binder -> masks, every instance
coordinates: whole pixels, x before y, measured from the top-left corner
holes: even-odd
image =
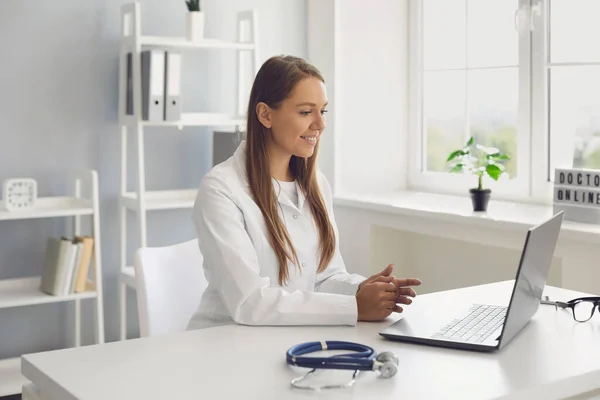
[[[146,121],[164,121],[164,96],[165,64],[165,52],[158,50],[147,50],[141,52],[141,62],[142,66],[141,70],[142,90],[142,119]]]
[[[165,120],[170,121],[179,121],[181,114],[181,53],[175,52],[166,52],[165,59],[166,63],[165,84],[165,105],[164,110]]]
[[[125,115],[134,115],[133,108],[133,78],[132,73],[133,69],[132,60],[132,53],[128,51],[126,62],[126,106]]]

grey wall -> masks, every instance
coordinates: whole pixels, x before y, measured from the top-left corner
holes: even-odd
[[[119,331],[118,300],[119,226],[117,199],[119,189],[120,135],[117,123],[118,55],[121,0],[39,2],[34,8],[20,0],[3,0],[0,4],[0,169],[0,181],[12,176],[33,177],[38,181],[40,196],[62,195],[70,186],[63,173],[75,167],[97,169],[100,178],[101,230],[106,336],[107,341],[117,340]],[[236,11],[252,8],[258,11],[261,62],[272,55],[282,53],[306,56],[306,0],[202,0],[207,21],[206,36],[234,39]],[[210,128],[185,128],[182,132],[176,129],[155,128],[146,130],[146,184],[148,189],[196,187],[211,165],[212,141]],[[68,346],[71,305],[57,304],[0,310],[0,358]],[[219,50],[184,53],[183,86],[184,111],[231,111],[234,106],[235,59],[233,52]],[[40,275],[45,243],[49,235],[69,234],[68,219],[0,221],[0,279]],[[142,34],[181,36],[185,33],[185,0],[142,0]],[[151,212],[148,216],[149,245],[166,245],[192,238],[195,234],[189,218],[189,210]],[[83,344],[93,342],[93,302],[83,306],[85,327]],[[129,318],[128,332],[131,337],[138,335],[135,294],[129,290]],[[129,217],[129,259],[139,244],[133,218]],[[130,170],[136,163],[132,155]]]

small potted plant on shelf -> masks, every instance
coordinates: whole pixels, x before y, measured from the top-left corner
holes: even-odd
[[[489,147],[474,143],[474,138],[471,137],[463,148],[453,151],[449,156],[447,160],[451,167],[450,172],[457,173],[466,171],[478,176],[478,187],[470,189],[473,211],[486,211],[490,196],[492,190],[483,187],[483,178],[485,174],[496,181],[504,174],[505,168],[502,163],[510,159],[509,155],[502,153],[498,148]]]
[[[187,39],[190,41],[201,41],[204,37],[204,27],[205,17],[203,12],[201,11],[200,0],[185,0],[188,9],[187,20]]]

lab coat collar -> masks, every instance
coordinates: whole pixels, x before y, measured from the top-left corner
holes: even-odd
[[[246,142],[247,141],[243,140],[235,151],[233,156],[236,169],[240,179],[245,186],[249,186],[249,182],[248,182],[245,163],[246,147]]]
[[[282,194],[283,190],[275,189],[277,195],[278,203],[285,204],[295,209],[302,210],[305,200],[305,196],[300,186],[296,180],[295,185],[298,196],[298,204],[293,204],[291,200],[286,196]]]
[[[246,142],[247,141],[243,140],[235,151],[233,156],[236,169],[240,179],[244,185],[249,187],[249,182],[247,178],[247,173],[245,163],[246,157]],[[300,210],[302,209],[305,201],[305,194],[300,186],[296,180],[296,188],[298,195],[298,204],[297,208]],[[281,203],[285,203],[291,206],[296,207],[286,196],[281,196],[281,192],[279,190],[278,195],[278,201]]]

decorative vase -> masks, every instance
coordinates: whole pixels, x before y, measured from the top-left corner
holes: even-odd
[[[204,30],[205,16],[204,12],[198,11],[194,11],[192,12],[188,12],[187,15],[186,25],[187,29],[186,35],[188,41],[200,41],[204,39]]]
[[[471,198],[473,207],[473,211],[478,212],[483,212],[487,211],[487,208],[491,192],[490,188],[481,190],[474,188],[470,190]]]

